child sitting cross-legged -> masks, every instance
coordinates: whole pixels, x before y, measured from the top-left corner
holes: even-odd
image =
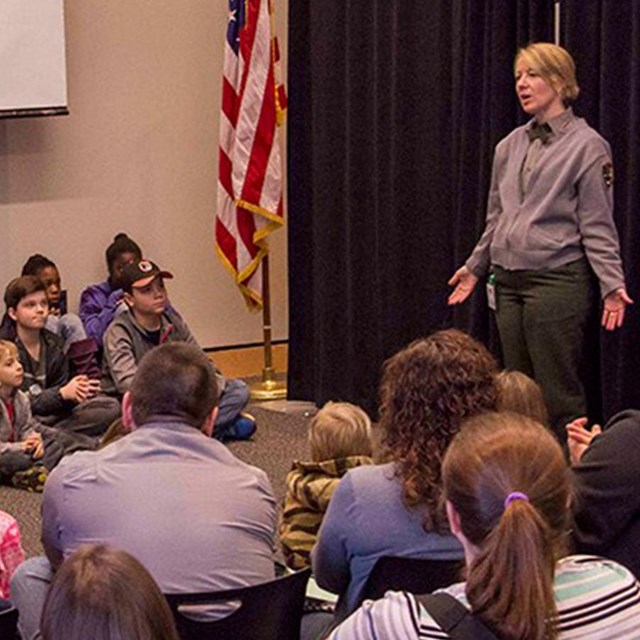
[[[67,311],[66,292],[62,290],[61,278],[60,273],[55,263],[48,258],[41,254],[33,254],[22,267],[21,276],[34,276],[40,279],[45,286],[49,309],[45,327],[54,334],[61,336],[64,340],[64,350],[67,355],[74,373],[87,375],[91,378],[100,379],[100,371],[97,358],[98,346],[93,338],[88,338],[81,320],[76,314]]]
[[[305,462],[296,461],[287,477],[287,487],[280,530],[281,542],[286,565],[293,569],[301,569],[310,565],[310,553],[331,497],[343,475],[350,469],[358,466],[372,464],[371,423],[366,413],[355,405],[342,402],[338,403],[328,402],[316,415],[310,424],[309,439],[312,460]]]
[[[183,342],[198,346],[197,340],[181,316],[171,307],[164,279],[172,279],[174,275],[148,260],[136,260],[123,268],[120,280],[127,309],[116,316],[104,335],[104,352],[102,385],[105,393],[120,398],[129,390],[140,361],[145,354],[157,346],[166,342]],[[256,429],[255,418],[244,411],[249,399],[249,390],[245,382],[238,379],[228,379],[211,362],[219,395],[219,409],[213,436],[221,440],[250,438]]]
[[[12,342],[0,339],[0,482],[33,491],[42,491],[49,471],[53,469],[64,455],[78,450],[95,448],[95,442],[90,438],[79,433],[66,432],[44,425],[34,418],[31,409],[31,404],[28,394],[20,389],[24,382],[24,368],[21,363],[17,346]]]
[[[21,388],[28,394],[32,412],[40,422],[64,431],[78,433],[93,437],[102,435],[110,424],[121,415],[119,401],[101,394],[100,380],[90,379],[86,374],[70,376],[68,356],[64,351],[64,340],[45,328],[49,307],[44,283],[33,275],[13,279],[6,288],[4,299],[7,308],[0,332],[0,338],[10,340],[16,344],[24,372],[24,380]]]
[[[43,465],[44,445],[37,421],[31,415],[30,404],[27,395],[19,390],[24,378],[24,371],[19,359],[18,351],[15,345],[8,341],[0,340],[0,482],[23,488],[41,491],[47,476],[47,472]]]

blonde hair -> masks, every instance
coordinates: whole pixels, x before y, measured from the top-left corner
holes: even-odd
[[[13,342],[6,340],[0,339],[0,359],[4,359],[8,355],[10,354],[17,358],[19,357],[19,353],[17,347]]]
[[[312,459],[317,462],[324,460],[341,458],[358,455],[367,456],[372,456],[371,433],[371,421],[365,412],[355,405],[345,402],[327,402],[318,412],[310,424],[309,437]]]
[[[487,413],[467,420],[448,448],[443,464],[444,494],[459,516],[461,532],[478,551],[469,566],[466,593],[472,611],[504,640],[552,640],[559,637],[555,623],[557,615],[554,593],[555,562],[565,553],[565,536],[569,525],[570,475],[561,448],[554,436],[541,425],[526,417],[512,413]],[[511,499],[515,491],[520,499]]]
[[[551,43],[542,42],[530,44],[519,50],[514,61],[514,71],[521,59],[532,69],[538,72],[560,95],[565,105],[577,99],[580,89],[577,83],[575,63],[570,54],[564,48]]]
[[[534,380],[521,372],[505,370],[499,373],[496,379],[498,391],[498,396],[496,408],[499,411],[508,411],[524,415],[546,426],[549,424],[548,413],[541,388]]]

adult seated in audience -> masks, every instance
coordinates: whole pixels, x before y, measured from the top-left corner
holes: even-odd
[[[525,374],[518,371],[502,370],[497,377],[498,397],[496,407],[497,411],[510,411],[526,416],[546,426],[549,425],[548,413],[541,387],[531,378]]]
[[[637,638],[640,627],[640,586],[628,570],[612,561],[590,556],[565,556],[571,493],[571,481],[562,450],[554,436],[540,424],[520,415],[495,413],[476,417],[465,423],[447,451],[443,464],[443,479],[447,513],[451,528],[464,547],[468,581],[444,589],[438,608],[433,596],[424,598],[401,592],[390,592],[381,600],[367,602],[332,634],[331,640],[384,638],[388,640],[441,639],[461,636],[446,632],[443,618],[460,610],[464,624],[479,624],[503,640]]]
[[[206,355],[197,347],[183,343],[167,343],[149,352],[142,360],[129,390],[123,398],[123,420],[132,433],[97,452],[82,452],[63,459],[49,477],[43,496],[42,513],[43,524],[42,541],[47,556],[28,560],[18,569],[11,583],[13,599],[20,612],[19,627],[23,640],[30,640],[36,636],[42,606],[55,571],[64,559],[85,542],[102,542],[127,551],[147,568],[164,593],[216,591],[262,583],[274,578],[273,544],[276,525],[276,504],[266,473],[235,458],[226,447],[211,437],[217,412],[215,376]]]
[[[363,465],[372,464],[371,421],[361,408],[346,402],[327,402],[310,421],[309,440],[312,461],[296,461],[286,480],[286,491],[280,530],[280,537],[285,563],[292,569],[303,569],[310,565],[310,552],[316,541],[317,533],[331,498],[340,480],[348,470]]]
[[[603,555],[623,564],[636,575],[640,575],[640,411],[628,410],[617,414],[606,424],[603,431],[597,424],[587,431],[587,418],[578,419],[567,426],[575,489],[573,508],[574,521],[572,529],[573,540],[578,551]]]
[[[174,620],[165,598],[149,573],[135,558],[125,552],[102,545],[92,545],[82,546],[66,560],[57,572],[46,598],[41,621],[41,640],[179,640]]]
[[[346,474],[333,495],[318,535],[318,541],[312,552],[312,565],[317,582],[321,587],[340,595],[336,611],[338,621],[349,614],[359,601],[360,593],[376,561],[383,556],[399,556],[433,559],[462,559],[462,547],[449,530],[441,500],[441,461],[447,446],[465,418],[495,408],[497,365],[486,348],[462,332],[450,329],[416,341],[388,360],[384,366],[381,385],[380,427],[383,434],[382,443],[391,461],[384,465],[359,467]]]
[[[32,411],[38,421],[65,431],[76,432],[91,436],[100,436],[120,414],[119,402],[100,393],[100,381],[90,378],[85,374],[70,376],[68,358],[65,352],[62,338],[47,330],[45,326],[49,310],[45,287],[41,280],[33,276],[25,276],[12,280],[6,288],[4,299],[6,307],[0,337],[16,344],[24,371],[24,376],[21,389],[29,396]]]
[[[122,271],[126,265],[142,258],[142,252],[139,246],[124,233],[118,233],[106,251],[106,260],[108,271],[108,279],[104,282],[86,287],[82,293],[80,301],[79,314],[88,336],[93,338],[100,347],[102,344],[105,331],[114,318],[117,312],[125,310],[121,280]]]
[[[197,346],[197,342],[184,320],[170,307],[164,280],[173,276],[148,260],[138,260],[124,267],[121,278],[123,298],[128,308],[116,317],[105,333],[104,342],[103,377],[102,381],[105,392],[120,397],[129,389],[141,358],[154,347],[167,342],[183,342]],[[242,413],[249,400],[249,389],[242,380],[226,379],[213,364],[215,380],[219,396],[219,411],[216,423],[216,437],[223,439],[231,438],[240,439],[249,438],[254,432],[256,427],[255,420],[248,414]]]

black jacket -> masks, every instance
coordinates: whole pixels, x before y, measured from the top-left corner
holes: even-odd
[[[63,348],[65,340],[44,328],[40,333],[42,344],[41,358],[45,358],[45,382],[43,391],[37,395],[31,394],[29,388],[30,384],[26,377],[21,389],[29,395],[31,402],[32,414],[39,416],[57,415],[63,416],[69,413],[75,405],[72,401],[64,400],[58,391],[69,381],[69,363]],[[30,359],[24,346],[18,337],[14,325],[4,325],[0,331],[0,338],[14,342],[18,348],[20,360],[25,370],[29,372]]]
[[[573,538],[578,552],[601,555],[621,563],[636,575],[640,575],[640,411],[628,410],[617,414],[608,422],[602,434],[595,437],[583,455],[580,464],[573,468],[575,488]]]

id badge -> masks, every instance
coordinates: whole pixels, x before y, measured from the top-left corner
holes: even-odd
[[[494,274],[490,274],[487,280],[486,288],[487,294],[488,304],[489,308],[495,312],[497,309],[496,281],[495,275]]]

